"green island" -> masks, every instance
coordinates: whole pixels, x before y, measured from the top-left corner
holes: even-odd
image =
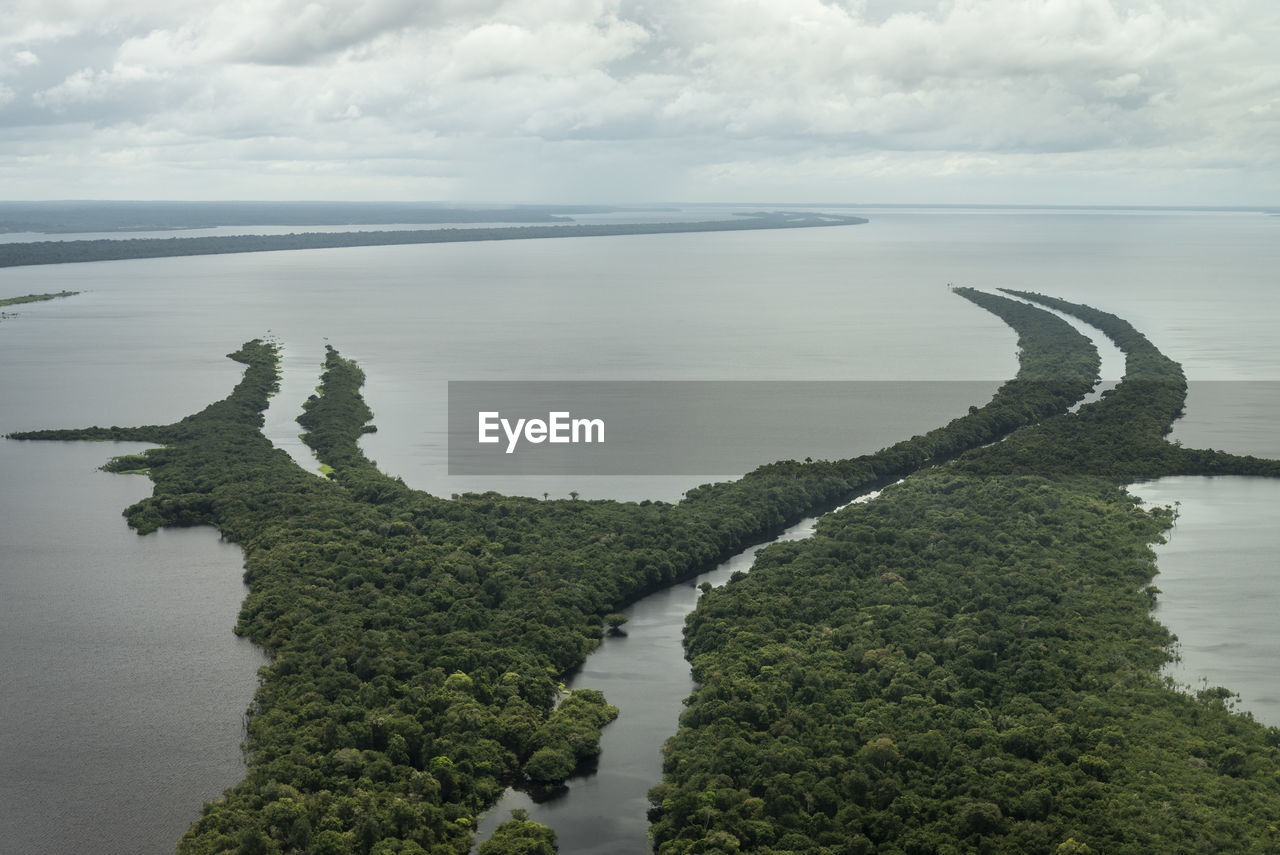
[[[796,212],[762,212],[741,215],[733,220],[583,225],[546,225],[351,232],[306,232],[294,234],[44,241],[0,244],[0,268],[18,266],[113,260],[327,248],[483,241],[685,233],[854,225],[867,223],[866,219],[853,216]]]
[[[0,308],[29,303],[46,301],[73,296],[80,292],[63,290],[55,293],[34,294],[8,298],[0,298]]]
[[[230,356],[247,367],[231,395],[172,425],[33,431],[12,438],[143,440],[161,446],[108,463],[116,471],[148,470],[155,493],[124,512],[139,534],[165,526],[210,524],[243,548],[249,592],[235,628],[269,653],[248,719],[246,778],[210,804],[178,844],[180,853],[464,853],[472,844],[474,821],[509,784],[552,786],[598,755],[600,730],[618,713],[598,691],[560,692],[560,679],[594,649],[618,609],[649,592],[692,576],[791,523],[911,475],[873,501],[829,515],[811,540],[770,546],[752,571],[705,595],[687,623],[686,644],[699,685],[667,750],[663,781],[652,791],[654,845],[659,853],[843,853],[1273,851],[1280,845],[1280,732],[1230,711],[1225,689],[1184,695],[1159,679],[1171,638],[1150,616],[1155,568],[1149,546],[1172,521],[1167,510],[1143,511],[1121,487],[1129,479],[1171,473],[1280,474],[1277,462],[1175,447],[1164,440],[1186,392],[1181,370],[1119,317],[1037,295],[1016,294],[1081,317],[1106,332],[1128,355],[1125,380],[1101,401],[1067,412],[1095,383],[1099,357],[1089,341],[1056,316],[1019,300],[958,288],[956,293],[998,316],[1018,333],[1020,371],[986,403],[944,426],[872,454],[844,460],[770,463],[735,481],[696,487],[680,503],[540,500],[487,493],[437,499],[378,471],[356,444],[370,426],[359,367],[330,348],[319,391],[304,404],[304,438],[330,473],[309,475],[262,435],[263,412],[278,383],[276,346],[255,339]],[[479,849],[484,854],[554,852],[554,833],[517,815]]]

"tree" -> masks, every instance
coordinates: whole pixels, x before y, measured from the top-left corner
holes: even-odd
[[[477,851],[478,855],[555,855],[558,850],[556,834],[551,828],[531,821],[528,812],[522,809],[511,810],[512,819],[500,824],[491,837],[480,845]]]
[[[576,765],[576,759],[572,750],[564,742],[542,748],[535,752],[524,765],[524,771],[534,782],[542,784],[559,784],[564,782],[572,773]]]

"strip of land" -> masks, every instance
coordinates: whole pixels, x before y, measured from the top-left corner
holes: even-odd
[[[0,308],[29,303],[46,301],[73,296],[79,293],[74,291],[67,291],[63,291],[54,293],[34,294],[8,298],[0,298]]]
[[[0,267],[7,267],[115,260],[330,248],[509,240],[687,233],[853,225],[867,223],[866,218],[810,213],[772,212],[747,214],[732,220],[684,222],[578,225],[540,225],[492,228],[450,228],[427,230],[344,232],[306,232],[297,234],[47,241],[0,244]]]

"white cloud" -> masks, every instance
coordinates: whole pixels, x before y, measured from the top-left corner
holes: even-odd
[[[61,111],[68,109],[77,104],[95,103],[118,97],[141,85],[162,79],[162,75],[144,67],[117,63],[112,68],[104,70],[81,69],[69,75],[57,85],[33,94],[33,98],[37,104]]]
[[[668,5],[615,0],[186,0],[14,0],[15,14],[0,41],[0,157],[18,139],[44,138],[47,162],[101,163],[117,182],[180,170],[211,176],[208,194],[222,193],[219,170],[260,169],[280,188],[288,175],[343,176],[344,188],[367,178],[370,196],[386,191],[389,172],[418,176],[405,187],[449,187],[466,196],[514,186],[555,197],[555,186],[578,187],[588,172],[600,197],[642,189],[785,197],[825,186],[838,195],[859,192],[859,181],[983,180],[1012,187],[1034,173],[1064,186],[1084,174],[1134,182],[1144,168],[1171,179],[1176,171],[1200,170],[1199,194],[1223,168],[1235,171],[1226,186],[1280,194],[1276,140],[1280,129],[1280,10],[1269,0],[1208,4],[1176,0],[850,0],[689,0]],[[334,195],[312,180],[293,194]],[[56,185],[58,170],[28,179]]]
[[[635,24],[611,18],[603,20],[560,22],[528,26],[499,21],[482,23],[459,34],[447,48],[449,60],[444,70],[447,79],[458,80],[526,74],[552,76],[564,76],[589,72],[630,55],[647,40],[647,32]]]

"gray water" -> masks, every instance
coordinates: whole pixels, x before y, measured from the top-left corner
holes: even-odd
[[[229,632],[245,590],[240,580],[241,553],[208,529],[166,531],[141,539],[125,527],[119,510],[151,492],[148,479],[95,471],[106,455],[138,450],[138,444],[97,443],[27,444],[0,441],[0,460],[5,488],[0,493],[0,759],[0,850],[17,853],[91,852],[106,855],[172,851],[178,837],[199,815],[199,806],[244,776],[238,746],[243,737],[242,719],[263,659],[249,643]]]
[[[436,494],[492,489],[534,495],[673,499],[706,477],[450,477],[445,464],[447,380],[518,379],[983,380],[993,387],[1016,371],[1013,334],[995,318],[949,293],[947,283],[1028,288],[1088,302],[1126,317],[1187,369],[1194,382],[1187,415],[1174,434],[1188,444],[1280,456],[1280,435],[1274,430],[1280,362],[1272,328],[1280,313],[1280,218],[1228,213],[908,210],[861,211],[872,223],[848,228],[340,249],[17,268],[0,271],[0,297],[67,289],[85,292],[70,299],[20,306],[0,324],[0,432],[47,427],[171,422],[226,394],[241,368],[223,357],[249,338],[270,335],[285,345],[283,390],[267,415],[270,436],[312,468],[292,418],[316,381],[326,341],[362,363],[379,432],[365,438],[365,449],[384,469]],[[239,552],[205,529],[135,537],[118,514],[149,489],[145,479],[94,472],[113,447],[1,442],[0,569],[4,715],[0,717],[5,786],[2,828],[22,830],[22,852],[164,852],[198,814],[200,803],[240,778],[241,714],[251,697],[259,655],[230,634],[242,590]],[[951,418],[928,407],[840,426],[849,454],[865,453]],[[644,716],[626,708],[606,733],[604,764],[654,763],[662,740],[644,736],[625,749],[611,740]],[[654,714],[655,733],[670,734],[688,683],[675,673],[671,713]],[[603,647],[624,653],[646,623],[638,619]],[[1188,659],[1199,631],[1169,619]],[[592,660],[577,682],[590,687],[606,668]],[[218,601],[173,585],[220,591]],[[574,787],[605,786],[602,772]],[[683,613],[669,620],[676,646]],[[782,440],[778,456],[797,456]]]
[[[1156,550],[1159,573],[1154,583],[1160,589],[1155,616],[1179,636],[1178,660],[1165,671],[1189,691],[1222,685],[1239,694],[1239,706],[1266,724],[1280,725],[1280,684],[1274,664],[1280,660],[1280,635],[1277,631],[1277,616],[1280,612],[1280,539],[1275,530],[1276,509],[1280,506],[1280,480],[1259,478],[1172,477],[1133,485],[1129,491],[1148,503],[1176,507],[1177,521]]]

